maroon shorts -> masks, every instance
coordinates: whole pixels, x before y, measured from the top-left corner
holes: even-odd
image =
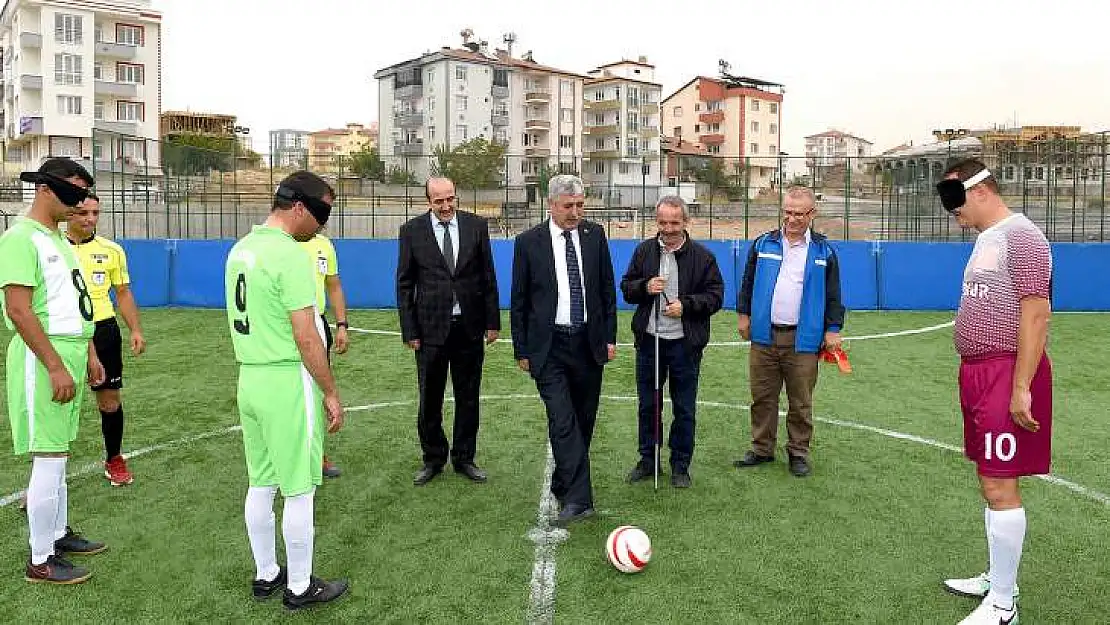
[[[1051,457],[1052,402],[1051,364],[1047,356],[1043,356],[1032,379],[1030,386],[1032,417],[1041,425],[1037,432],[1028,431],[1015,423],[1009,413],[1016,362],[1016,354],[1000,354],[966,359],[961,363],[959,375],[960,400],[964,421],[965,456],[977,463],[979,475],[987,477],[1008,478],[1049,473]]]

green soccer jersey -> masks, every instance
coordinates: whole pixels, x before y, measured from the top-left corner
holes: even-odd
[[[237,360],[244,365],[300,363],[301,357],[294,340],[290,312],[305,308],[315,308],[316,292],[312,268],[306,252],[290,235],[279,229],[266,226],[255,226],[250,233],[235,244],[228,257],[225,274],[225,290],[228,321]]]
[[[60,232],[53,231],[33,219],[21,217],[0,238],[0,286],[19,285],[32,287],[31,309],[40,322],[47,336],[89,339],[93,334],[93,305],[84,276],[71,246]],[[15,329],[4,303],[4,322],[11,331]]]

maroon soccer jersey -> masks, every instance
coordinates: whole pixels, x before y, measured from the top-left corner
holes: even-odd
[[[964,272],[963,290],[955,323],[955,344],[957,352],[964,357],[1017,352],[1021,300],[1028,296],[1049,297],[1052,261],[1049,245],[1043,233],[1023,214],[1014,214],[980,233]]]

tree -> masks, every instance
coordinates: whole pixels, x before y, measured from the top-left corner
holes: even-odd
[[[501,187],[504,176],[505,156],[505,147],[499,143],[489,141],[481,136],[449,149],[441,145],[434,148],[433,175],[450,178],[458,188],[484,189]]]
[[[359,178],[381,182],[385,182],[387,174],[385,162],[380,157],[376,148],[366,144],[357,151],[347,156],[339,157],[341,161],[340,166]]]
[[[167,137],[163,143],[163,166],[171,173],[182,175],[191,175],[206,174],[214,170],[222,172],[234,170],[237,160],[249,166],[256,167],[261,163],[261,155],[240,145],[235,137],[206,135],[191,133],[183,133]]]
[[[389,184],[396,185],[404,185],[413,186],[419,184],[413,172],[396,165],[389,167],[384,180]]]

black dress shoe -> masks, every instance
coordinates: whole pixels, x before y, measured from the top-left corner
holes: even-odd
[[[654,465],[649,462],[641,460],[628,475],[627,479],[629,483],[635,483],[645,479],[652,478],[654,477],[655,469]]]
[[[422,469],[415,474],[413,482],[415,486],[423,486],[442,472],[442,466],[426,464]]]
[[[671,478],[671,483],[674,488],[690,488],[692,484],[692,480],[691,477],[687,471],[680,472],[676,471]]]
[[[792,474],[797,477],[804,477],[810,474],[810,468],[806,459],[799,456],[791,456],[789,462],[789,469]]]
[[[593,508],[582,504],[568,504],[562,509],[557,518],[553,521],[553,525],[560,527],[565,527],[574,522],[583,520],[590,517],[595,513]]]
[[[740,468],[753,467],[765,463],[774,462],[774,456],[764,456],[757,454],[753,451],[747,451],[743,458],[733,462],[734,466]]]
[[[487,481],[487,474],[473,463],[463,463],[454,466],[455,472],[463,475],[472,481],[481,483]]]

